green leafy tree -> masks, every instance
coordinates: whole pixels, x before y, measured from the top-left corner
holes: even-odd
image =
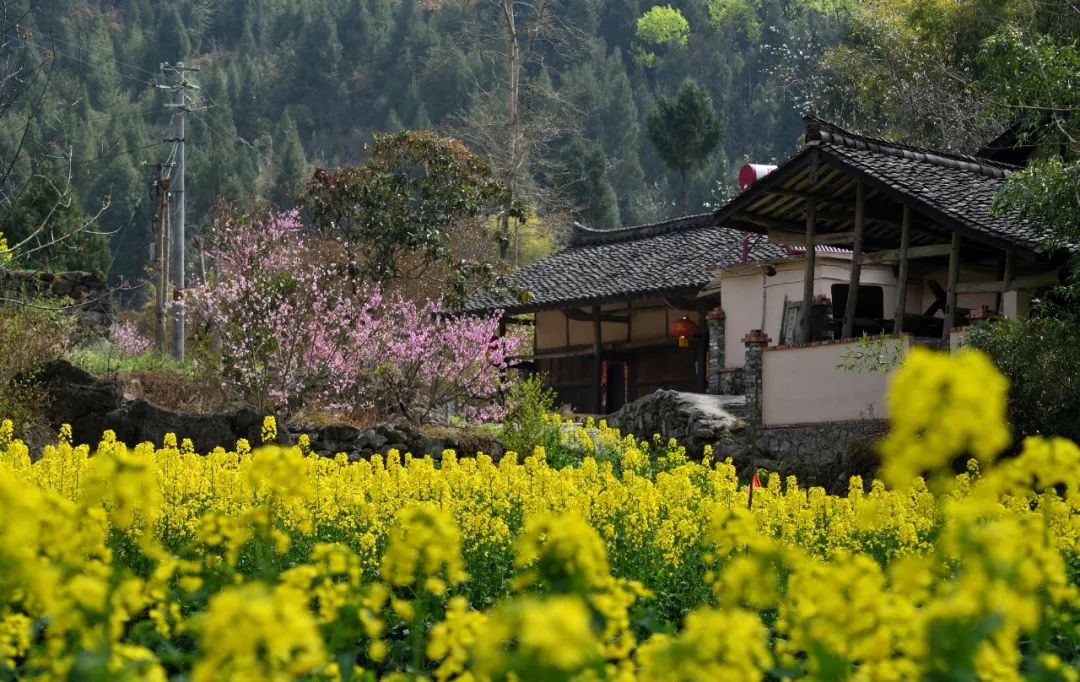
[[[800,132],[799,120],[789,93],[777,88],[776,68],[805,58],[781,58],[773,52],[798,36],[849,35],[837,22],[849,0],[739,0],[536,2],[435,0],[191,0],[171,4],[149,0],[0,0],[0,22],[8,9],[0,75],[19,73],[8,85],[27,84],[25,67],[37,64],[52,75],[39,111],[35,87],[0,119],[0,172],[10,174],[0,204],[4,210],[41,160],[72,167],[71,193],[85,212],[95,213],[108,195],[112,205],[98,220],[99,230],[113,235],[112,276],[141,277],[149,249],[154,204],[144,163],[167,162],[172,151],[168,94],[149,87],[162,60],[198,66],[198,110],[188,117],[187,186],[189,233],[197,235],[216,202],[288,201],[280,181],[308,176],[309,163],[327,168],[360,163],[360,145],[378,131],[430,129],[465,140],[488,159],[512,196],[494,224],[482,228],[498,235],[507,261],[528,250],[518,243],[527,225],[511,215],[515,205],[530,206],[529,229],[548,230],[571,219],[630,224],[660,219],[669,209],[667,171],[642,133],[645,115],[658,93],[671,94],[688,75],[704,85],[728,124],[725,144],[694,175],[689,192],[693,201],[715,183],[733,184],[723,175],[741,158],[769,159],[785,156]],[[1060,37],[1065,34],[1014,10],[1022,0],[972,0],[978,11],[956,13],[991,16],[990,5],[1003,2],[1018,24]],[[604,173],[578,174],[589,181],[568,185],[563,172],[576,139],[590,148],[586,164]],[[1002,23],[989,22],[963,40],[969,53]],[[649,68],[633,58],[635,47],[657,55]],[[970,4],[920,0],[927,7]],[[613,190],[618,204],[618,217],[607,209]],[[749,40],[754,25],[760,28],[762,41]]]
[[[635,35],[637,40],[634,51],[634,59],[646,66],[654,66],[658,55],[651,50],[661,47],[686,46],[690,35],[690,25],[681,12],[670,5],[657,5],[650,9],[637,19]]]
[[[679,175],[681,182],[681,205],[684,212],[689,212],[689,180],[692,173],[704,165],[719,145],[723,137],[725,125],[722,117],[717,115],[711,98],[702,86],[688,78],[673,99],[660,96],[645,118],[646,135],[667,167]]]
[[[1075,43],[1043,34],[1029,34],[1014,26],[1009,26],[984,40],[977,60],[982,69],[981,88],[995,96],[1000,107],[1024,112],[1021,136],[1027,143],[1041,146],[1043,153],[1021,172],[1014,174],[997,198],[996,209],[1004,213],[1012,213],[1042,228],[1051,249],[1080,242],[1080,142],[1080,92],[1074,82],[1080,71],[1080,50]]]
[[[186,27],[177,5],[172,3],[162,5],[162,12],[159,17],[155,38],[156,52],[155,56],[158,62],[176,63],[188,59],[191,52],[191,41]]]
[[[560,173],[564,190],[575,204],[573,215],[579,221],[592,228],[614,228],[620,225],[618,203],[615,192],[606,176],[606,167],[604,154],[598,145],[576,137],[563,153],[564,164]]]
[[[451,247],[453,232],[464,222],[479,222],[497,215],[505,201],[506,188],[494,175],[489,164],[456,139],[440,137],[428,131],[408,131],[376,136],[367,149],[369,158],[363,165],[316,170],[301,201],[316,229],[342,238],[350,245],[355,275],[384,283],[402,276],[406,261],[420,270],[437,263],[453,265],[453,288],[459,291],[467,280],[487,272],[484,263],[464,261]]]
[[[308,166],[304,149],[295,120],[287,112],[282,118],[279,124],[274,144],[278,186],[285,191],[293,189],[302,183],[308,170]]]

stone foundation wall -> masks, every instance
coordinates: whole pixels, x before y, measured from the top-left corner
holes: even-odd
[[[0,269],[0,297],[14,299],[69,298],[77,305],[72,309],[78,319],[80,331],[89,333],[106,332],[113,320],[112,304],[107,283],[101,273],[76,271],[58,273]]]
[[[795,475],[803,485],[821,486],[832,492],[845,492],[851,475],[860,475],[869,480],[877,470],[878,460],[874,452],[874,443],[887,432],[886,422],[879,420],[837,422],[760,427],[755,431],[747,427],[747,404],[743,396],[717,396],[660,390],[626,405],[608,418],[609,425],[648,441],[657,432],[665,439],[674,438],[686,448],[690,457],[700,457],[705,445],[710,445],[717,460],[730,458],[740,474],[748,474],[755,466],[778,472],[783,476]]]
[[[700,456],[706,444],[732,451],[741,449],[742,434],[745,430],[745,404],[742,396],[724,396],[690,393],[661,389],[626,405],[607,418],[608,424],[621,430],[623,434],[631,433],[640,439],[650,440],[655,433],[665,438],[675,438],[693,456]]]
[[[834,492],[846,491],[848,479],[853,475],[861,475],[868,481],[878,468],[878,459],[874,451],[874,445],[888,431],[886,422],[879,420],[867,420],[806,425],[772,426],[759,429],[756,435],[757,465],[784,475],[795,475],[803,485],[820,485]]]
[[[743,368],[730,368],[717,372],[715,376],[715,385],[716,389],[715,393],[721,395],[743,395],[745,391],[745,374]]]

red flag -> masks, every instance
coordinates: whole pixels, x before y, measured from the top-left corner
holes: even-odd
[[[757,472],[755,472],[749,485],[747,489],[748,495],[748,509],[752,509],[753,495],[753,489],[758,488],[762,488],[762,485],[758,476]]]

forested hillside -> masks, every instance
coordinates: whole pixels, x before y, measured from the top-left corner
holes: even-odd
[[[516,185],[515,192],[551,230],[576,219],[596,227],[611,227],[662,219],[682,211],[679,175],[671,173],[644,133],[644,119],[659,97],[672,97],[688,77],[703,86],[723,122],[720,146],[689,179],[688,210],[701,212],[724,196],[741,161],[780,159],[792,150],[800,131],[798,107],[774,73],[805,57],[794,45],[829,45],[847,29],[847,12],[822,2],[686,0],[657,11],[641,0],[546,0],[512,4],[518,52],[508,55],[508,24],[502,1],[448,2],[413,0],[197,0],[22,0],[6,3],[11,30],[4,41],[7,60],[41,65],[36,81],[14,107],[39,107],[23,140],[21,116],[0,118],[0,156],[23,178],[52,165],[59,186],[70,168],[71,190],[85,214],[93,215],[108,201],[99,226],[111,242],[112,262],[87,257],[105,237],[91,234],[66,266],[110,266],[113,276],[139,276],[151,245],[152,172],[140,165],[171,160],[169,94],[149,86],[160,81],[159,63],[181,61],[198,67],[198,110],[188,117],[187,140],[189,233],[196,236],[216,201],[244,202],[263,196],[285,204],[313,167],[358,162],[373,132],[428,128],[463,139]],[[506,134],[514,119],[517,136]]]

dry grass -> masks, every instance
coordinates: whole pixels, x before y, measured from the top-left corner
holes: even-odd
[[[223,388],[220,382],[204,376],[193,375],[171,370],[143,370],[145,371],[118,372],[115,378],[121,385],[126,399],[142,398],[164,408],[178,412],[207,413],[224,411],[238,406],[236,399]]]

